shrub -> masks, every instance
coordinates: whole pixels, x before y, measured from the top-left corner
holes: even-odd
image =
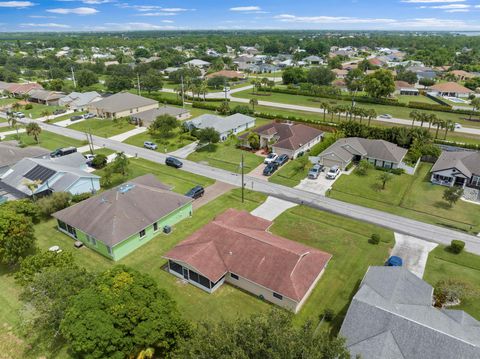
[[[104,168],[107,163],[107,158],[105,155],[101,154],[97,154],[92,161],[92,167],[99,169]]]
[[[449,245],[449,250],[453,253],[458,254],[462,252],[465,246],[465,242],[464,242],[460,240],[452,240],[450,246]]]
[[[335,312],[330,308],[326,308],[323,313],[323,318],[326,322],[330,322],[334,319],[335,315]]]
[[[28,199],[21,199],[23,200],[9,201],[0,206],[0,208],[5,209],[10,209],[18,214],[22,214],[31,219],[34,224],[39,223],[41,214],[38,207],[35,203]]]
[[[369,241],[369,243],[377,245],[378,243],[379,245],[380,239],[380,235],[377,233],[373,233],[370,238]]]
[[[362,176],[366,176],[368,174],[369,170],[374,168],[373,164],[372,164],[366,160],[361,160],[357,166],[355,170],[355,174]]]
[[[454,304],[458,304],[462,300],[468,297],[474,297],[478,296],[478,292],[468,283],[458,279],[452,278],[449,278],[438,281],[434,289],[435,306],[440,307],[447,303]]]
[[[72,203],[78,203],[91,197],[92,195],[91,193],[85,192],[87,193],[77,194],[73,195],[71,198]]]
[[[69,206],[71,198],[71,194],[64,192],[56,192],[48,196],[40,198],[37,202],[40,212],[44,218],[48,219],[52,214]]]
[[[24,110],[30,110],[34,107],[33,106],[32,104],[26,104],[24,108],[26,109]]]

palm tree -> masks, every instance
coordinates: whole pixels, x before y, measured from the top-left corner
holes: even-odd
[[[9,115],[7,118],[7,120],[9,124],[10,127],[14,127],[16,130],[16,135],[17,141],[19,138],[18,126],[17,122],[18,122],[16,117]]]
[[[20,103],[16,102],[12,105],[12,109],[15,111],[18,111],[21,107]]]
[[[33,136],[37,144],[39,143],[39,136],[42,131],[40,126],[37,123],[33,122],[29,122],[26,127],[26,131],[27,135],[32,136]]]
[[[435,114],[429,114],[428,116],[427,114],[426,121],[428,121],[429,125],[428,130],[430,131],[432,124],[434,124],[437,118],[437,115]]]
[[[208,85],[207,81],[202,81],[202,82],[199,87],[199,91],[203,94],[203,98],[205,102],[206,100],[206,94],[208,91]]]
[[[147,348],[143,350],[138,354],[138,355],[136,359],[149,359],[153,358],[154,354],[154,348]]]
[[[262,78],[261,83],[261,87],[265,87],[268,88],[269,84],[270,81],[269,81],[267,77],[263,77],[265,78]]]
[[[412,120],[412,128],[414,127],[415,123],[415,121],[419,120],[420,116],[422,115],[419,111],[415,110],[412,110],[409,115],[409,116]]]
[[[249,102],[249,103],[252,107],[252,110],[255,111],[255,106],[258,105],[258,100],[255,98],[251,98]]]
[[[22,182],[31,192],[33,200],[35,200],[35,191],[42,183],[42,181],[40,180],[36,180],[32,181],[28,180],[26,180]]]
[[[378,177],[379,180],[382,184],[382,189],[384,190],[386,187],[386,183],[392,180],[393,179],[393,175],[391,173],[387,172],[382,172]]]
[[[435,137],[437,140],[440,127],[442,127],[443,129],[444,123],[445,121],[437,117],[433,120],[432,124],[436,126],[437,126]]]
[[[255,92],[260,84],[259,80],[255,79],[253,79],[251,83],[252,83],[253,87],[253,94],[255,94]]]
[[[48,122],[48,117],[50,114],[50,112],[49,111],[45,109],[45,111],[44,109],[41,113],[41,117],[45,117]]]
[[[334,117],[337,113],[338,115],[339,110],[339,106],[331,106],[330,110],[329,111],[330,115],[331,113],[331,119],[330,117],[331,122],[334,122]]]
[[[323,111],[323,121],[326,122],[326,113],[330,111],[330,107],[329,103],[325,102],[321,102],[320,105],[320,107]]]
[[[447,136],[447,134],[449,130],[453,132],[455,128],[455,124],[452,120],[448,120],[444,122],[445,133],[444,136],[444,140],[446,140]]]
[[[377,113],[375,109],[371,109],[367,110],[368,125],[370,128],[370,124],[371,120],[373,120],[377,118]]]

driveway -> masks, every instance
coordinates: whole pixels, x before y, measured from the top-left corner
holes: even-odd
[[[263,163],[261,163],[261,164],[248,173],[248,176],[254,177],[261,180],[266,181],[269,179],[267,177],[263,175],[263,171],[266,165]]]
[[[129,138],[139,134],[143,133],[147,131],[147,128],[145,127],[138,127],[134,129],[120,134],[115,136],[109,137],[110,141],[111,140],[122,142]]]
[[[343,173],[342,171],[334,180],[326,179],[325,174],[329,171],[327,167],[324,172],[322,172],[318,178],[314,180],[306,178],[299,183],[295,188],[321,195],[325,196],[326,192],[332,187],[334,183]]]
[[[395,237],[395,245],[392,251],[391,255],[397,256],[403,259],[403,264],[407,269],[420,278],[423,278],[424,273],[429,253],[435,248],[436,248],[438,244],[430,242],[414,237],[397,233],[394,233]]]
[[[216,181],[213,185],[206,187],[204,196],[198,199],[193,202],[193,209],[195,210],[215,199],[236,187],[236,186],[219,181]]]
[[[196,149],[199,142],[200,141],[196,141],[183,147],[175,151],[169,153],[169,155],[180,158],[187,158],[191,153],[195,152]]]
[[[286,201],[278,198],[269,196],[264,203],[252,211],[251,212],[252,215],[271,221],[272,221],[280,215],[285,211],[297,205],[291,202]]]

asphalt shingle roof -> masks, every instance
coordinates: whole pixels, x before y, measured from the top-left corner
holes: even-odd
[[[110,96],[99,101],[92,103],[90,106],[94,108],[102,110],[106,112],[114,113],[129,110],[134,108],[138,108],[152,105],[157,104],[157,101],[133,94],[126,92],[122,92]]]
[[[199,129],[209,128],[213,128],[221,134],[227,132],[231,131],[239,127],[255,121],[255,118],[241,114],[237,113],[238,114],[231,115],[227,117],[222,117],[214,115],[208,114],[201,115],[193,119],[186,122],[187,126],[193,126]]]
[[[453,151],[451,152],[447,151],[443,151],[438,159],[435,163],[430,172],[436,172],[448,169],[455,168],[464,174],[465,176],[470,177],[474,174],[480,175],[480,152],[466,151]]]

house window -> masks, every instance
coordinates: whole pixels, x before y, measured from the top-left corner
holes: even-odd
[[[158,230],[158,224],[156,221],[153,225],[153,230],[156,231]]]
[[[473,176],[472,178],[471,185],[475,187],[480,187],[480,176]]]
[[[181,275],[183,275],[183,267],[179,264],[175,262],[170,260],[169,262],[169,266],[170,270],[171,270]]]
[[[232,278],[236,280],[240,280],[239,279],[238,275],[232,273],[230,274],[231,278]]]
[[[73,227],[67,224],[67,229],[68,233],[76,239],[77,239],[76,229]]]
[[[90,237],[90,239],[93,245],[96,246],[97,244],[96,239],[92,237]]]
[[[65,222],[58,220],[57,220],[59,228],[64,229],[62,230],[67,231],[67,224],[66,226]]]
[[[280,300],[283,300],[283,296],[279,294],[274,292],[273,294],[273,298],[274,297]]]
[[[144,237],[146,234],[146,230],[144,229],[140,231],[139,234],[140,238]]]
[[[107,250],[110,255],[112,255],[112,250],[110,246],[107,246]]]

